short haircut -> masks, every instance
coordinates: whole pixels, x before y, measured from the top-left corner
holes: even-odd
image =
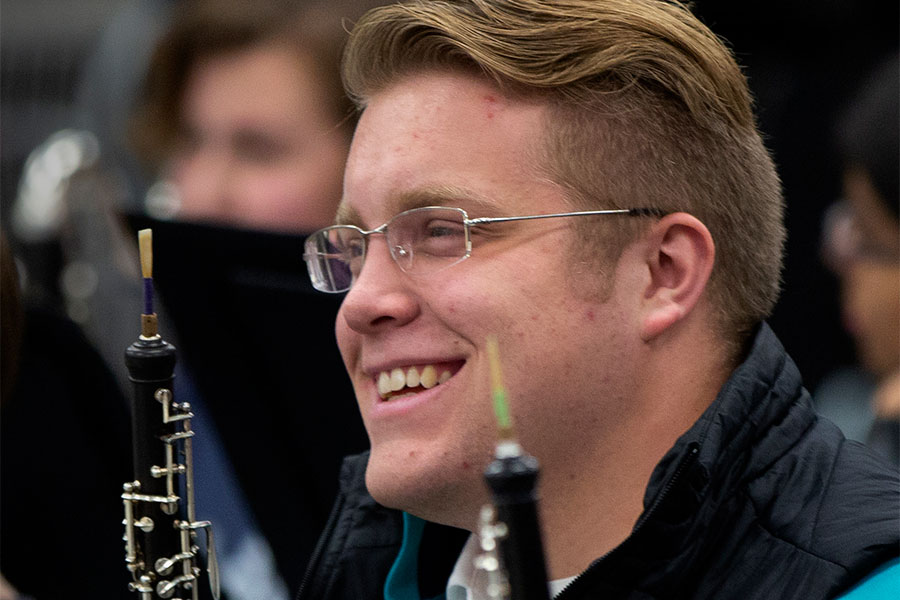
[[[362,110],[370,97],[410,73],[433,69],[460,70],[488,78],[511,96],[536,98],[550,107],[543,148],[549,177],[569,191],[570,199],[576,207],[651,207],[691,213],[707,225],[716,243],[716,262],[707,290],[716,314],[716,328],[735,351],[758,322],[769,315],[779,295],[784,241],[783,201],[779,177],[757,130],[747,83],[728,48],[681,3],[654,0],[415,0],[370,11],[353,30],[344,55],[343,78],[348,93]],[[607,261],[617,259],[623,247],[641,228],[618,222],[604,228],[606,240],[591,245],[593,254]],[[588,235],[602,226],[578,225]]]

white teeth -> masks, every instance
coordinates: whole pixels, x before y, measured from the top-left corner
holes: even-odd
[[[414,367],[410,367],[406,375],[406,385],[409,387],[415,387],[420,385],[420,377],[418,371]]]
[[[428,389],[429,389],[437,385],[437,374],[436,369],[431,365],[427,365],[423,370],[420,376],[420,385]]]
[[[387,372],[381,372],[378,378],[377,385],[379,394],[383,397],[387,395],[391,390],[391,378]]]
[[[439,377],[436,367],[432,365],[427,365],[420,370],[416,367],[408,367],[405,372],[402,368],[395,368],[390,371],[383,371],[379,373],[376,383],[379,394],[383,399],[395,392],[399,392],[405,388],[416,388],[420,386],[429,389],[446,382],[453,376],[450,370],[443,370]],[[391,397],[400,397],[397,393]]]
[[[396,368],[391,371],[390,376],[390,391],[398,391],[406,386],[406,376],[403,370],[399,368]]]

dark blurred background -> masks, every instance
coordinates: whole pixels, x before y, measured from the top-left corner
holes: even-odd
[[[771,321],[805,375],[808,387],[814,389],[822,376],[838,365],[853,362],[851,343],[840,327],[836,281],[817,259],[822,211],[840,195],[839,174],[831,142],[833,120],[873,61],[898,44],[898,3],[851,0],[823,0],[813,3],[798,0],[706,1],[695,2],[695,11],[716,32],[729,41],[748,77],[756,99],[760,124],[783,179],[787,201],[788,250],[782,298]],[[3,0],[0,7],[0,210],[7,232],[9,209],[15,197],[24,160],[51,133],[75,123],[74,106],[86,59],[94,51],[103,29],[121,9],[135,0]]]
[[[97,44],[102,29],[128,0],[1,0],[0,5],[0,173],[1,213],[5,218],[15,197],[21,171],[27,155],[51,134],[72,124],[76,92],[86,60]]]

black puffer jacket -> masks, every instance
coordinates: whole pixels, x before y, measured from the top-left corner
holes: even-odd
[[[833,424],[816,416],[796,368],[770,329],[762,324],[746,361],[734,372],[708,410],[663,458],[654,472],[645,495],[645,511],[628,540],[596,562],[557,597],[561,600],[589,598],[626,599],[809,600],[833,598],[878,566],[900,554],[900,483],[898,473],[857,443],[845,440]],[[384,581],[402,540],[400,514],[377,505],[364,490],[365,456],[347,459],[342,475],[342,492],[298,599],[382,599]],[[423,599],[440,593],[464,538],[460,532],[429,524],[420,549],[421,563],[431,570],[418,576]]]

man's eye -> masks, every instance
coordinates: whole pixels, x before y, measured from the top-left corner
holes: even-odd
[[[421,257],[426,256],[437,257],[445,257],[458,256],[465,252],[465,228],[463,224],[447,220],[434,219],[425,223],[414,249],[415,256]]]
[[[459,223],[448,221],[441,221],[435,220],[426,224],[424,238],[438,238],[454,236],[464,236],[464,226]]]

